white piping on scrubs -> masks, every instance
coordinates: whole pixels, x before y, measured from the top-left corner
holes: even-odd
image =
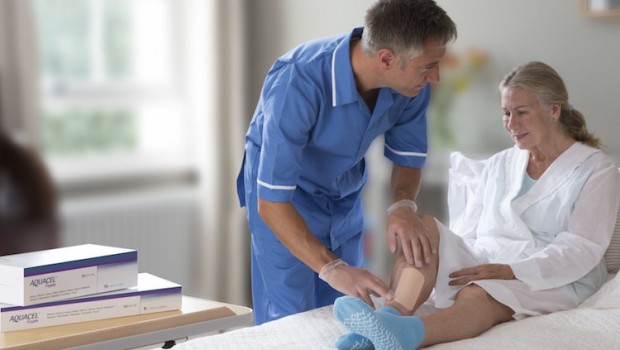
[[[262,181],[257,179],[257,183],[262,186],[273,190],[295,190],[297,186],[295,185],[289,186],[291,185],[273,185]]]
[[[338,47],[334,50],[332,58],[331,74],[332,80],[332,107],[336,107],[336,93],[335,64],[336,54]]]
[[[405,156],[410,156],[427,157],[427,153],[417,152],[412,152],[398,151],[394,149],[391,147],[386,143],[385,145],[389,150],[398,155]]]

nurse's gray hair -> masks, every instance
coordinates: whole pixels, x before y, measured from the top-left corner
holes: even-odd
[[[442,8],[437,5],[433,0],[379,0],[368,9],[365,19],[365,26],[362,36],[362,47],[365,53],[372,55],[384,48],[392,50],[400,59],[401,70],[408,60],[420,56],[428,39],[439,39],[444,45],[456,39],[457,35],[456,25]]]
[[[530,62],[518,67],[503,78],[499,85],[500,91],[506,88],[518,87],[536,94],[541,103],[546,106],[556,103],[560,104],[561,110],[559,120],[561,125],[572,138],[587,145],[600,149],[602,146],[599,139],[587,130],[585,119],[583,115],[569,103],[568,93],[565,84],[557,72],[551,67],[543,62]]]

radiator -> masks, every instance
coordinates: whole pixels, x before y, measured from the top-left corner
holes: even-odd
[[[183,285],[185,295],[199,287],[192,284],[192,276],[200,271],[195,271],[198,267],[193,264],[197,253],[195,248],[199,230],[198,199],[193,188],[176,188],[164,190],[152,190],[141,192],[91,196],[83,198],[64,199],[61,203],[61,215],[62,225],[61,244],[65,246],[89,243],[136,249],[138,252],[139,272],[148,272]]]

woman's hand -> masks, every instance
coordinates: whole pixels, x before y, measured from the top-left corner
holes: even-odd
[[[448,283],[452,286],[461,285],[465,285],[473,281],[480,280],[497,279],[508,280],[515,279],[514,273],[508,264],[484,264],[462,269],[454,272],[449,275],[449,277],[454,279]]]

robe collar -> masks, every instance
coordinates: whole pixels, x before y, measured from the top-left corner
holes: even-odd
[[[513,198],[513,208],[518,214],[522,214],[526,209],[552,194],[560,188],[564,183],[568,181],[583,162],[593,155],[600,152],[600,150],[583,144],[577,141],[556,158],[542,175],[528,191],[518,198],[515,198],[519,192],[523,182],[529,158],[529,151],[525,150],[516,150],[510,171],[513,176],[510,187],[510,198]]]

